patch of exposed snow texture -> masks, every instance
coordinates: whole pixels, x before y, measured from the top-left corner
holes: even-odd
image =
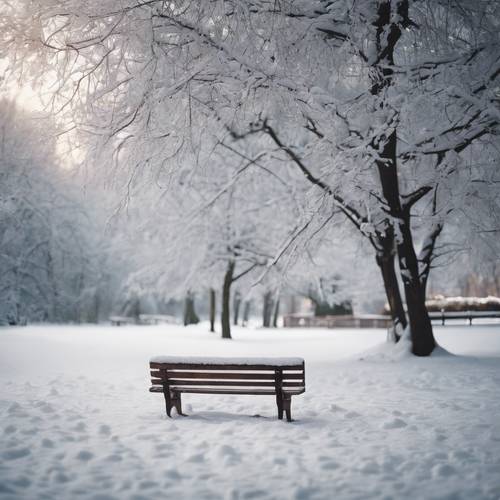
[[[48,498],[94,500],[144,500],[153,498],[212,499],[380,499],[384,498],[490,500],[500,497],[500,398],[500,330],[497,325],[435,327],[437,340],[442,349],[429,358],[417,358],[409,354],[409,345],[387,346],[385,330],[259,329],[234,328],[234,341],[221,341],[203,324],[185,328],[176,325],[112,327],[96,326],[48,326],[0,329],[0,499],[9,500]],[[279,422],[273,397],[183,394],[183,409],[190,417],[166,418],[163,395],[150,393],[149,359],[160,351],[176,356],[245,357],[297,357],[305,359],[307,393],[292,398],[293,423]]]
[[[150,358],[150,362],[161,363],[195,364],[206,365],[204,364],[229,365],[237,364],[246,365],[286,366],[300,365],[304,362],[303,358],[293,357],[207,357],[185,356],[155,356]]]

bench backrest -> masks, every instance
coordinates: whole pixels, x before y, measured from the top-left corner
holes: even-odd
[[[165,384],[171,387],[180,386],[205,387],[234,388],[244,390],[255,388],[275,390],[286,389],[300,389],[305,387],[305,373],[304,362],[289,364],[273,364],[269,362],[262,364],[245,364],[178,362],[160,362],[150,361],[151,381],[154,386],[161,386]]]

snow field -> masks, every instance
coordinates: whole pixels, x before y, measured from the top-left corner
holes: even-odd
[[[387,351],[376,347],[386,338],[383,330],[258,330],[235,329],[233,341],[221,341],[203,326],[111,327],[43,326],[0,330],[0,499],[87,499],[92,500],[172,498],[215,499],[353,499],[372,498],[499,499],[500,495],[500,331],[497,326],[436,328],[438,341],[446,349],[461,356],[440,355],[427,359],[404,357],[395,362]],[[292,424],[277,420],[274,397],[199,395],[183,395],[183,408],[191,417],[167,419],[161,395],[149,393],[149,358],[156,355],[259,356],[298,356],[306,359],[306,394],[292,398]]]

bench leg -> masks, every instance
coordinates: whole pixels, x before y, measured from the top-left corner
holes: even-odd
[[[276,400],[278,412],[278,419],[282,420],[283,418],[283,401],[281,393],[276,395]]]
[[[291,414],[291,396],[284,396],[283,401],[283,405],[286,415],[288,423],[292,421]]]
[[[172,417],[171,416],[172,403],[170,390],[167,389],[163,391],[163,392],[165,400],[166,412],[168,417]]]
[[[171,401],[172,407],[175,407],[178,414],[179,415],[184,416],[188,416],[182,413],[181,393],[179,392],[172,392],[171,397]]]

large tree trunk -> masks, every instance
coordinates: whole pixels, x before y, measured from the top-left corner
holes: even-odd
[[[402,0],[393,3],[388,0],[375,4],[377,9],[376,20],[373,24],[376,29],[376,55],[370,68],[371,93],[374,97],[374,106],[386,116],[387,123],[385,129],[372,139],[371,145],[378,155],[375,161],[377,168],[384,198],[388,206],[390,218],[387,219],[386,232],[398,231],[397,247],[401,276],[403,282],[407,304],[413,355],[426,356],[431,354],[436,344],[433,335],[431,322],[425,306],[425,292],[420,279],[419,266],[411,233],[410,218],[411,206],[420,198],[415,194],[402,205],[399,188],[397,146],[397,130],[399,119],[398,111],[387,104],[386,98],[388,90],[392,84],[395,48],[401,36],[401,29],[409,22],[408,13],[408,0]]]
[[[209,294],[209,306],[210,328],[210,332],[215,332],[215,326],[216,304],[216,293],[214,289],[210,287]]]
[[[222,293],[222,310],[221,315],[222,337],[226,339],[231,339],[230,314],[230,296],[231,286],[233,279],[235,264],[233,261],[229,261],[227,269],[225,274]]]
[[[398,231],[399,235],[397,247],[401,276],[404,287],[408,313],[413,354],[420,356],[427,356],[431,354],[436,344],[433,334],[431,322],[425,304],[425,288],[420,280],[419,265],[415,250],[411,232],[410,219],[410,212],[411,206],[402,206],[400,201],[396,153],[397,137],[395,129],[386,140],[381,152],[381,159],[376,161],[383,192],[395,224],[398,224]]]

